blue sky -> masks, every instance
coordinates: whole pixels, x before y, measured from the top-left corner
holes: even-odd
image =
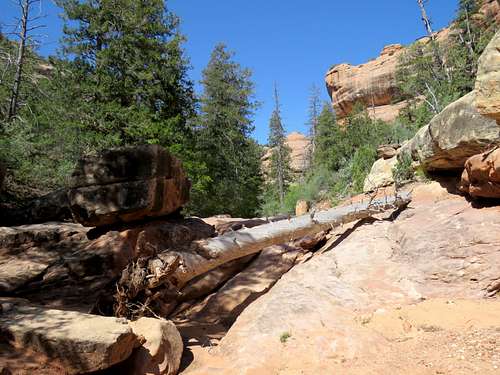
[[[235,59],[242,65],[251,69],[256,87],[256,98],[263,104],[255,116],[255,138],[261,143],[265,143],[267,138],[268,122],[273,106],[272,100],[273,84],[277,82],[280,92],[284,122],[288,132],[295,131],[306,132],[308,98],[311,85],[319,86],[323,100],[329,100],[324,83],[324,75],[330,66],[344,62],[359,64],[377,56],[385,45],[395,43],[408,44],[425,34],[416,0],[251,0],[169,0],[166,5],[183,19],[181,28],[188,40],[185,46],[193,68],[189,74],[196,83],[201,79],[201,72],[207,63],[212,49],[219,42],[223,42],[236,53]],[[46,55],[55,53],[62,30],[62,22],[58,17],[60,10],[49,0],[43,0],[43,12],[46,16],[44,22],[47,26],[41,53]],[[457,6],[457,0],[430,0],[427,5],[435,30],[446,26],[453,17]],[[17,12],[14,0],[0,0],[0,22],[4,31],[8,31]]]

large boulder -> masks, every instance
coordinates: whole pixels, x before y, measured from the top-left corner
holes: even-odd
[[[500,149],[496,149],[496,150],[473,156],[466,161],[464,170],[459,187],[461,191],[470,195],[475,198],[500,198]]]
[[[0,350],[0,368],[8,374],[13,373],[21,373],[52,374],[56,373],[73,374],[86,373],[106,369],[128,358],[140,343],[126,320],[79,313],[79,312],[48,309],[33,306],[10,299],[0,299],[0,331],[2,335],[1,345],[7,350]]]
[[[190,183],[185,175],[180,162],[163,148],[156,145],[143,146],[122,148],[105,151],[96,156],[86,156],[80,160],[71,178],[69,194],[70,208],[76,221],[87,226],[100,226],[113,224],[121,222],[131,222],[147,218],[163,216],[176,212],[189,200]]]
[[[373,165],[369,174],[365,179],[364,184],[364,192],[370,192],[382,187],[390,185],[394,183],[393,173],[393,169],[396,165],[398,161],[396,156],[389,159],[382,158],[377,160]]]
[[[471,92],[449,105],[440,113],[433,118],[429,124],[421,128],[413,138],[401,148],[399,155],[409,153],[413,159],[427,170],[432,171],[462,170],[465,162],[468,158],[483,151],[489,146],[500,143],[500,128],[495,121],[480,114],[475,107],[476,92]]]
[[[483,115],[487,116],[496,120],[500,126],[500,29],[495,35],[486,48],[479,60],[477,77],[475,89],[477,93],[475,104],[479,112]]]
[[[182,339],[176,327],[172,322],[164,320],[149,318],[141,318],[136,321],[128,323],[137,337],[144,339],[144,343],[132,353],[130,357],[116,368],[118,374],[143,375],[177,375],[183,351],[183,344]]]

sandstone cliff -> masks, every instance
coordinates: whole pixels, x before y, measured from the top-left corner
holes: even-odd
[[[326,73],[325,80],[327,89],[332,100],[333,106],[340,120],[350,114],[355,104],[359,102],[368,108],[369,116],[388,122],[394,120],[406,105],[406,101],[397,101],[397,92],[395,74],[399,58],[406,48],[399,44],[393,44],[384,47],[380,55],[376,58],[366,63],[354,66],[347,63],[335,65]],[[480,13],[484,15],[495,17],[500,25],[500,3],[496,0],[484,0]],[[450,29],[446,28],[438,32],[437,39],[442,41],[447,39]],[[425,43],[428,38],[421,38],[421,42]]]

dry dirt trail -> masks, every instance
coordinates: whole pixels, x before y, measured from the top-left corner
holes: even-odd
[[[382,220],[358,225],[352,230],[344,228],[312,259],[296,266],[282,277],[270,290],[247,307],[236,320],[227,333],[215,326],[199,328],[198,337],[205,335],[205,340],[189,340],[181,374],[198,375],[225,374],[261,375],[274,374],[500,374],[500,300],[497,293],[500,288],[500,206],[478,207],[436,182],[415,186],[411,205],[394,220]]]

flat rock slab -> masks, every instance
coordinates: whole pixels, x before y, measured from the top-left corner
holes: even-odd
[[[79,313],[78,312],[49,309],[27,305],[14,300],[0,299],[2,310],[0,314],[0,330],[2,334],[2,345],[7,346],[7,351],[4,346],[0,358],[0,364],[14,373],[18,370],[25,370],[30,367],[24,363],[24,357],[27,353],[31,353],[31,357],[36,357],[33,364],[32,373],[36,373],[35,368],[41,369],[40,373],[54,373],[58,368],[62,373],[69,374],[85,373],[105,369],[128,358],[139,343],[127,320]]]

